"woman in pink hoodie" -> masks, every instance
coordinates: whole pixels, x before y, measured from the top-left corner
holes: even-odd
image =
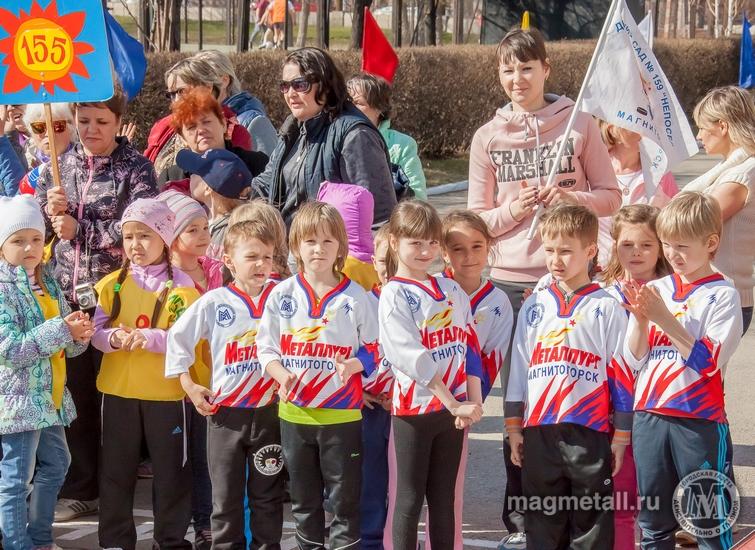
[[[499,76],[502,87],[511,102],[497,111],[494,118],[477,130],[472,141],[470,157],[468,207],[484,219],[494,239],[489,259],[492,282],[506,292],[517,316],[525,289],[534,287],[538,279],[546,273],[545,253],[538,234],[531,241],[526,238],[536,207],[547,207],[561,203],[574,203],[589,207],[599,216],[609,216],[621,206],[621,196],[608,153],[597,124],[590,115],[581,112],[577,117],[552,187],[544,189],[574,104],[569,98],[545,93],[544,88],[551,69],[542,35],[536,29],[518,30],[508,32],[498,46]],[[506,502],[517,502],[512,497],[521,496],[521,469],[510,463],[510,449],[505,438],[504,451],[508,479],[504,507],[503,520],[510,534],[504,541],[503,548],[524,548],[524,514],[508,506]],[[504,396],[509,372],[508,353],[501,374]]]

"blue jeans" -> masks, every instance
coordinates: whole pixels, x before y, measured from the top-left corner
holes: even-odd
[[[6,550],[28,550],[35,547],[53,544],[52,524],[57,497],[71,462],[63,426],[53,426],[39,430],[2,435],[3,458],[0,462],[0,527],[3,533],[3,545]]]

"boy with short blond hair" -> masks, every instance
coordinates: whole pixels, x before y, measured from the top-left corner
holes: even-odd
[[[522,467],[523,492],[527,503],[525,522],[528,548],[558,548],[605,549],[613,546],[612,473],[619,471],[632,426],[632,379],[620,356],[626,325],[626,315],[618,302],[597,284],[590,282],[588,267],[597,252],[598,221],[594,213],[582,206],[563,205],[548,211],[542,220],[540,230],[552,283],[548,288],[529,297],[520,310],[512,351],[512,362],[506,397],[505,421],[512,448],[512,462]],[[609,436],[609,417],[612,413],[615,431],[612,441]],[[556,511],[546,507],[555,499],[560,503]]]
[[[631,314],[624,355],[627,362],[637,373],[634,406],[635,413],[633,444],[640,498],[656,506],[641,509],[639,516],[643,548],[674,549],[674,533],[679,527],[673,511],[674,494],[680,481],[690,474],[703,470],[715,471],[694,482],[704,499],[708,490],[720,490],[731,475],[732,446],[724,405],[723,380],[725,366],[741,339],[742,321],[739,297],[735,287],[713,268],[711,263],[719,244],[722,226],[721,210],[715,199],[700,193],[681,193],[660,212],[656,226],[666,257],[674,271],[671,275],[644,285],[629,284],[625,289]],[[707,538],[698,537],[698,547],[708,549],[732,548],[731,525],[726,523],[732,504],[727,492],[722,490],[720,499],[716,498],[709,518],[695,522],[695,526],[718,533]]]

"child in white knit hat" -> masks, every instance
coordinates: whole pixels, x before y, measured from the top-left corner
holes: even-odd
[[[2,438],[2,458],[0,462],[0,522],[5,548],[54,548],[52,526],[57,496],[65,478],[70,461],[64,430],[75,418],[75,409],[69,392],[65,387],[66,371],[65,358],[80,355],[86,348],[94,329],[88,315],[79,311],[73,313],[56,281],[42,263],[45,228],[44,220],[38,205],[31,196],[0,197],[0,349],[0,434]]]

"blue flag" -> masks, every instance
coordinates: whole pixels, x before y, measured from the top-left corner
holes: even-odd
[[[147,62],[143,47],[138,41],[128,34],[112,15],[106,10],[104,14],[106,24],[109,48],[114,67],[120,82],[130,101],[138,94],[142,87],[146,75]]]
[[[741,42],[740,59],[739,86],[743,88],[750,88],[755,86],[755,59],[753,51],[752,37],[750,31],[751,26],[746,16],[747,15],[743,15],[742,35]]]

